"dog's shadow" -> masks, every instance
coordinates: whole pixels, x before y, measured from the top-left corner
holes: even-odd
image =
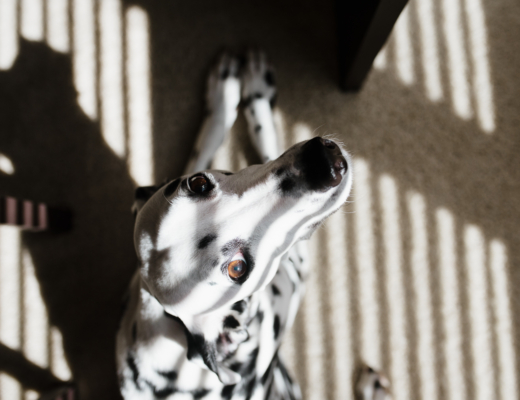
[[[63,336],[64,348],[75,380],[83,398],[115,398],[119,397],[116,383],[114,339],[119,317],[121,299],[135,266],[135,259],[132,242],[132,215],[130,210],[134,185],[129,175],[125,162],[117,157],[106,145],[101,135],[99,124],[90,120],[79,108],[74,86],[70,56],[55,53],[43,44],[21,41],[19,55],[12,69],[0,73],[0,150],[13,161],[15,172],[10,176],[0,174],[1,193],[67,207],[73,212],[73,229],[65,233],[24,233],[23,242],[32,257],[51,325],[58,327]]]

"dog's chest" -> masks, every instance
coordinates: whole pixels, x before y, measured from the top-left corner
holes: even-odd
[[[154,298],[142,299],[126,312],[118,339],[118,358],[122,367],[118,371],[123,384],[123,391],[139,398],[161,398],[176,399],[191,398],[218,399],[249,398],[258,392],[265,392],[268,386],[276,385],[272,377],[274,364],[278,363],[276,355],[284,333],[291,324],[298,306],[301,288],[298,272],[293,261],[287,257],[283,260],[278,272],[273,280],[264,291],[258,292],[251,297],[234,304],[222,319],[222,327],[215,344],[215,361],[223,366],[240,375],[242,379],[238,384],[226,386],[221,383],[216,374],[208,370],[200,358],[189,356],[187,339],[181,325],[167,316],[159,303]]]

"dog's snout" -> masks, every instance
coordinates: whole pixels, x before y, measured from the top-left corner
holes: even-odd
[[[342,179],[348,168],[348,165],[338,145],[331,140],[317,137],[310,140],[303,145],[301,149],[300,166],[303,171],[305,178],[311,189],[316,190],[326,190],[332,187],[336,187],[341,183]]]

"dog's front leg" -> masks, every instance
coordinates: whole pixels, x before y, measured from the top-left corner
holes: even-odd
[[[276,132],[272,110],[276,97],[276,90],[273,67],[267,62],[264,52],[251,52],[250,50],[242,78],[242,102],[244,107],[244,111],[248,124],[248,130],[251,138],[263,162],[276,159],[280,155],[277,132]]]
[[[240,101],[240,80],[238,76],[239,66],[238,60],[227,54],[223,54],[219,62],[209,75],[206,99],[206,104],[208,112],[185,170],[185,174],[191,174],[208,168],[216,152],[235,121],[237,116],[237,108]]]

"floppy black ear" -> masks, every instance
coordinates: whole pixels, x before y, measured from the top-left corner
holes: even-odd
[[[133,212],[135,217],[136,215],[148,200],[160,189],[164,186],[167,185],[164,192],[165,196],[168,197],[172,195],[180,184],[181,179],[179,178],[170,181],[166,181],[159,185],[139,187],[135,190],[135,194],[134,203],[132,207]]]
[[[159,190],[165,184],[161,184],[163,185],[151,186],[139,187],[135,189],[134,203],[132,207],[132,210],[135,216],[140,210],[143,206],[157,190]]]

